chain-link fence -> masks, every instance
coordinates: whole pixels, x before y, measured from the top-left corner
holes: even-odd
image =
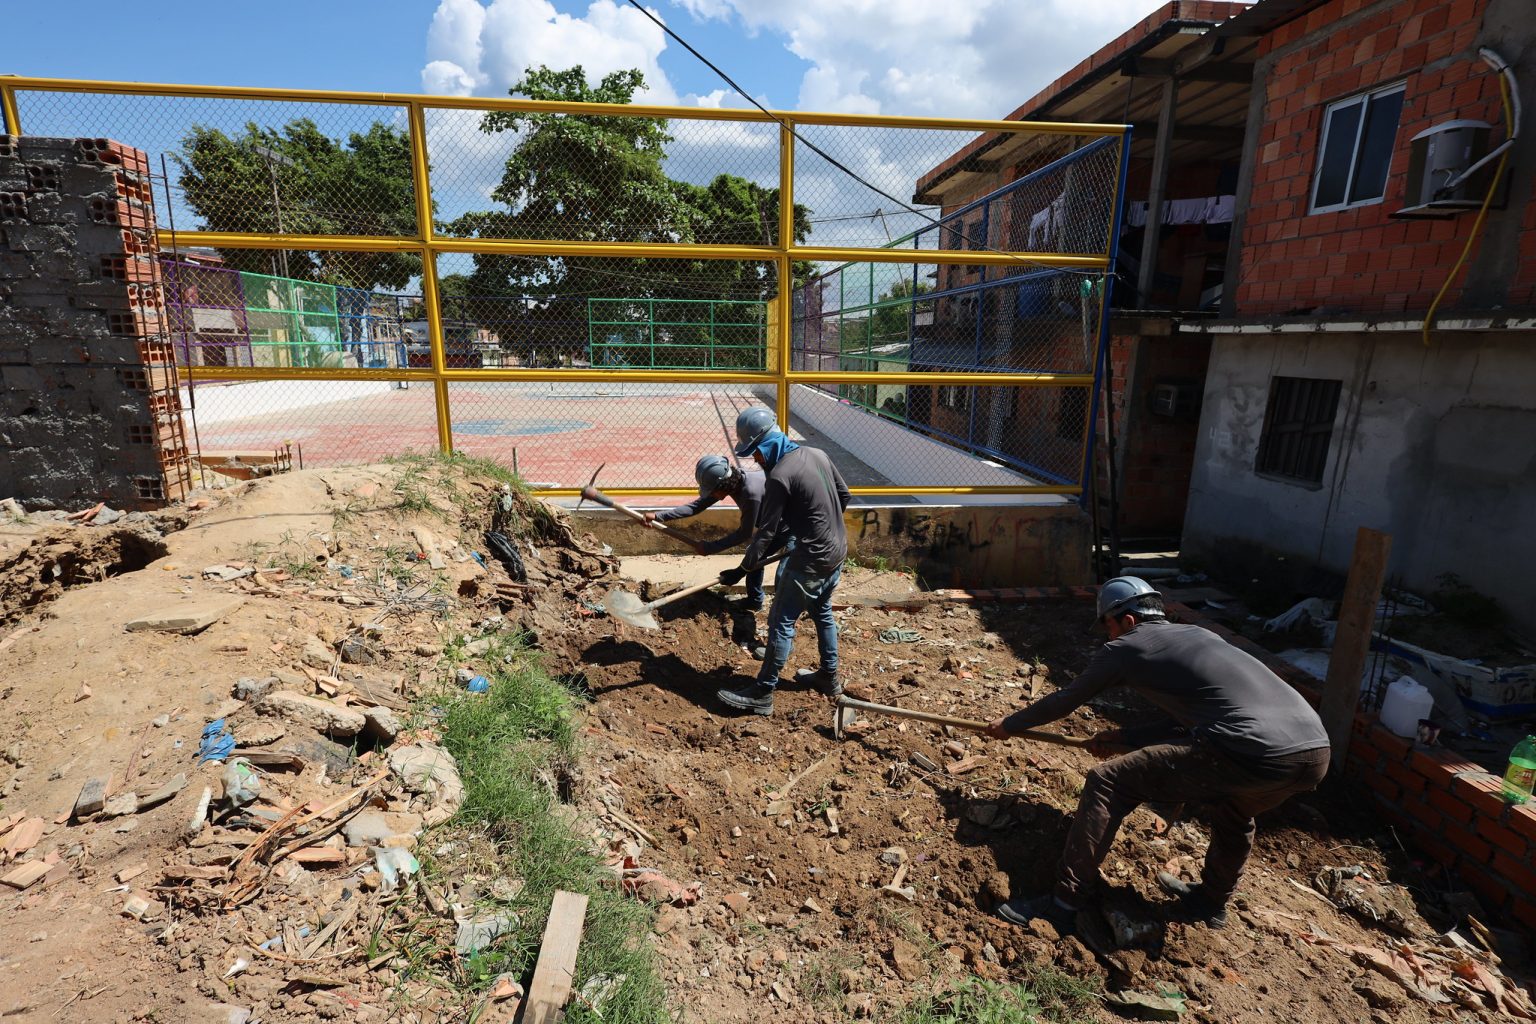
[[[1,86],[10,132],[116,141],[144,151],[156,183],[149,212],[158,237],[164,340],[175,354],[196,444],[209,451],[301,447],[306,465],[354,461],[437,446],[493,455],[557,494],[578,487],[598,463],[619,492],[683,493],[697,455],[727,449],[736,412],[754,402],[772,407],[792,433],[829,450],[859,494],[1081,493],[1124,173],[1125,129],[630,106],[636,82],[621,72],[592,85],[570,72],[538,72],[524,82],[525,101],[9,79]],[[933,182],[970,174],[962,202]]]

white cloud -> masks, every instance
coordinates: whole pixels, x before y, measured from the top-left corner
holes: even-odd
[[[670,0],[697,18],[725,18],[724,7],[749,32],[781,37],[786,48],[812,65],[803,75],[797,102],[799,110],[965,117],[1002,117],[1044,86],[1160,5],[1160,0],[970,0],[962,3],[938,3],[926,0]],[[739,65],[727,69],[742,76]]]
[[[638,102],[670,104],[678,101],[676,93],[657,60],[668,43],[664,32],[640,12],[617,0],[593,0],[582,16],[562,13],[548,0],[440,0],[428,33],[427,62],[421,73],[423,89],[438,94],[503,96],[530,68],[542,64],[559,70],[580,63],[592,85],[610,72],[637,67],[643,72],[647,86],[635,97]]]

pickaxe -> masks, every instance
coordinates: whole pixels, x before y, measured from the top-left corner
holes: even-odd
[[[639,522],[659,530],[698,551],[699,542],[690,537],[663,523],[653,521],[647,523],[643,514],[628,507],[607,496],[595,486],[595,480],[606,464],[602,464],[594,472],[587,485],[582,488],[577,508],[579,509],[582,501],[589,500],[622,513]]]
[[[982,732],[988,728],[988,722],[944,715],[864,701],[843,695],[837,698],[834,722],[834,734],[837,739],[844,739],[846,728],[855,722],[857,710],[949,726],[971,731]],[[1089,740],[1070,737],[1047,731],[1026,730],[1015,734],[1015,738],[1028,739],[1057,745],[1083,748],[1089,745]]]

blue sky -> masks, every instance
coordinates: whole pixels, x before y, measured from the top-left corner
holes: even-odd
[[[680,105],[745,106],[745,101],[624,0],[283,0],[237,3],[155,0],[152,16],[126,13],[119,1],[29,3],[26,18],[12,19],[0,72],[46,77],[501,96],[529,64],[583,65],[592,80],[616,69],[639,67],[648,77],[644,101]],[[1003,117],[1052,80],[1161,4],[1154,0],[650,0],[650,7],[760,100],[778,109],[958,117]],[[307,116],[335,138],[383,119],[403,128],[398,108],[254,104],[21,93],[23,129],[31,133],[112,137],[145,148],[156,168],[194,122],[237,132],[247,119],[274,126]],[[442,217],[486,207],[513,139],[480,133],[477,115],[428,112],[435,199]],[[924,223],[809,156],[797,162],[795,196],[829,221],[817,227],[813,241],[826,244],[882,244]],[[777,135],[772,126],[674,120],[667,173],[699,183],[727,171],[770,185],[777,182]],[[892,195],[911,197],[914,179],[970,139],[969,133],[826,129],[818,141]]]
[[[259,3],[218,3],[162,0],[128,13],[118,1],[27,3],[26,18],[8,18],[8,42],[0,71],[26,75],[363,90],[420,91],[428,61],[451,55],[475,80],[461,91],[500,96],[515,76],[511,67],[532,57],[560,66],[581,62],[605,72],[618,64],[651,66],[655,98],[673,102],[708,102],[723,83],[616,0],[265,0]],[[653,9],[754,93],[779,107],[999,117],[1159,4],[1154,0],[967,0],[962,4],[913,0],[650,0]],[[434,28],[434,15],[446,23],[474,8],[490,13],[476,31],[460,22],[445,32]],[[465,45],[477,46],[486,57],[479,68],[464,68]]]

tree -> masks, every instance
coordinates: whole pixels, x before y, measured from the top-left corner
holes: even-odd
[[[778,193],[733,175],[720,174],[707,187],[674,180],[665,173],[666,146],[672,141],[665,118],[576,115],[499,111],[486,114],[480,128],[487,133],[517,132],[520,137],[491,196],[507,209],[466,214],[451,225],[455,233],[475,236],[551,240],[773,244],[778,234]],[[489,295],[513,293],[570,300],[590,297],[764,299],[775,289],[772,266],[725,261],[627,260],[477,255],[473,281],[476,291]],[[536,100],[628,104],[644,83],[643,73],[634,69],[613,72],[591,87],[580,65],[559,71],[542,66],[529,70],[510,92]],[[809,211],[797,204],[795,234],[802,241],[809,232]]]
[[[328,137],[309,119],[299,119],[279,130],[250,123],[233,139],[218,129],[196,124],[183,139],[178,161],[182,194],[207,230],[254,233],[281,231],[288,234],[411,235],[416,233],[416,212],[408,135],[376,122],[366,132],[350,134],[344,142]],[[293,277],[359,289],[402,288],[420,272],[420,257],[406,253],[335,252],[287,252],[287,273]],[[221,249],[226,263],[237,270],[274,273],[276,253],[269,250]]]

